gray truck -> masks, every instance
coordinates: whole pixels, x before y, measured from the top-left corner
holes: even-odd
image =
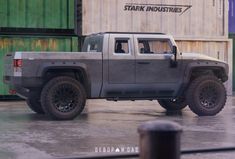
[[[121,33],[107,32],[94,34],[86,37],[83,45],[82,52],[16,52],[7,54],[5,58],[5,70],[4,81],[16,90],[17,94],[21,97],[25,98],[29,107],[36,113],[49,115],[51,118],[59,120],[68,120],[73,119],[83,111],[86,103],[86,99],[104,99],[116,101],[121,100],[157,100],[162,107],[169,111],[178,111],[188,106],[196,114],[200,116],[210,116],[215,115],[223,109],[227,98],[226,94],[226,90],[223,84],[228,80],[228,64],[210,57],[194,53],[179,53],[175,42],[172,36],[158,33]]]

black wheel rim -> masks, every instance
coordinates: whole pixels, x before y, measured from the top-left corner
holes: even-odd
[[[200,104],[204,107],[208,109],[211,109],[216,107],[218,103],[219,93],[217,88],[215,84],[207,84],[207,85],[201,88],[200,91],[199,98]]]
[[[52,103],[59,112],[66,113],[73,111],[77,106],[79,102],[79,97],[78,90],[73,86],[69,84],[62,84],[56,88],[53,93],[52,99]]]

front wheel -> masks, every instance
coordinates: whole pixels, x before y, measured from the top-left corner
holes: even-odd
[[[196,114],[199,116],[211,116],[215,115],[221,111],[223,109],[227,99],[226,90],[223,84],[219,79],[215,77],[210,75],[211,76],[203,76],[199,77],[194,80],[193,80],[188,89],[187,94],[187,101],[191,110]]]
[[[41,94],[41,100],[42,106],[46,114],[50,116],[52,118],[58,120],[69,120],[73,119],[79,115],[83,110],[85,106],[86,100],[86,94],[84,89],[80,82],[70,77],[64,76],[60,76],[62,77],[56,77],[50,80],[44,87]]]
[[[185,98],[180,98],[176,99],[164,99],[158,100],[159,104],[165,109],[168,111],[179,111],[183,109],[187,106],[187,102],[186,102]]]

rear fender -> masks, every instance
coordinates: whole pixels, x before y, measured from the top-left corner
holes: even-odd
[[[86,90],[88,96],[90,96],[91,90],[91,81],[89,71],[86,65],[82,63],[67,63],[67,62],[62,64],[61,62],[59,63],[47,63],[43,64],[37,72],[37,76],[42,78],[46,76],[47,72],[54,71],[59,71],[62,76],[65,73],[66,76],[66,72],[70,72],[70,71],[75,73],[76,72],[82,73],[82,77],[84,78],[84,83],[83,83]]]

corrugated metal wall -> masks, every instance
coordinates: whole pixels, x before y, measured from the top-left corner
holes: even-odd
[[[0,33],[4,33],[4,35],[0,35],[0,96],[9,95],[9,90],[8,86],[4,84],[2,80],[3,72],[3,58],[6,53],[14,51],[63,51],[72,52],[70,51],[78,52],[78,37],[70,33],[69,35],[66,30],[74,30],[74,6],[75,0],[0,0]],[[36,29],[42,29],[43,31],[47,30],[43,37],[40,31]],[[6,34],[3,30],[3,28],[7,30],[17,30],[17,32],[6,31],[8,32]],[[47,29],[58,29],[58,32],[51,32]],[[39,36],[30,36],[35,33],[40,33]],[[22,34],[23,32],[24,35],[19,36],[18,33]],[[31,29],[29,32],[25,31],[27,29]],[[66,37],[60,36],[62,35],[66,35]]]
[[[82,34],[85,35],[97,32],[114,31],[137,32],[158,32],[169,33],[176,37],[199,38],[228,38],[228,0],[158,0],[81,0],[83,8],[82,13],[77,13],[82,15],[82,23],[77,23],[82,25]],[[154,9],[150,11],[149,7]]]
[[[70,29],[74,29],[74,0],[0,0],[0,27],[10,27],[33,28],[37,28]]]
[[[15,36],[0,36],[0,87],[0,96],[4,95],[9,95],[9,87],[3,83],[3,57],[4,57],[6,53],[14,51],[64,51],[69,52],[74,51],[78,51],[78,38],[76,37],[45,37]]]
[[[177,44],[180,50],[182,50],[185,52],[193,52],[203,54],[221,60],[228,62],[228,58],[227,54],[228,50],[228,45],[227,41],[203,41],[195,40],[197,41],[180,40],[176,40]]]

